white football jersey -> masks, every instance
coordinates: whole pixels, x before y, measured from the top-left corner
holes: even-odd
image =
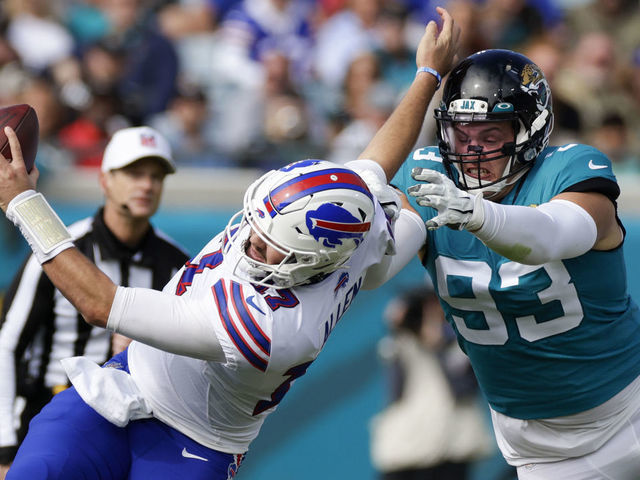
[[[371,230],[346,265],[316,284],[286,289],[257,287],[232,275],[236,261],[232,250],[223,254],[224,233],[217,236],[165,287],[164,292],[184,297],[190,314],[208,320],[213,326],[227,359],[226,363],[212,362],[169,353],[134,341],[129,348],[129,365],[131,376],[145,401],[152,408],[153,416],[204,445],[228,453],[244,453],[257,435],[266,416],[275,409],[295,379],[303,375],[322,349],[330,333],[347,310],[360,289],[366,268],[381,261],[390,236],[384,213],[376,202],[376,212]]]

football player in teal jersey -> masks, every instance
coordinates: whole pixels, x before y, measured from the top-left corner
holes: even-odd
[[[366,150],[361,157],[379,161],[392,184],[411,194],[412,202],[429,229],[420,259],[433,280],[446,315],[456,331],[460,345],[470,359],[490,408],[498,444],[507,462],[517,467],[519,479],[601,479],[632,480],[640,477],[640,311],[628,293],[623,252],[624,229],[615,209],[619,191],[609,158],[591,146],[577,144],[547,146],[553,123],[551,91],[541,69],[524,56],[509,50],[485,50],[463,60],[452,71],[444,87],[442,104],[435,110],[439,146],[418,149],[401,165]],[[415,81],[406,95],[417,102],[411,118],[405,118],[409,134],[420,128],[428,106],[418,102],[424,97],[420,83]]]

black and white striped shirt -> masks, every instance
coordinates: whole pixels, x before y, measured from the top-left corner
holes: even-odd
[[[19,441],[16,427],[20,420],[19,405],[22,396],[29,403],[61,385],[67,385],[68,380],[60,362],[62,358],[83,355],[98,363],[102,363],[111,357],[111,332],[90,326],[53,285],[43,271],[37,260],[31,254],[16,275],[5,296],[0,321],[0,464],[11,462]],[[155,228],[151,227],[137,248],[132,249],[121,243],[106,226],[101,209],[94,216],[79,221],[68,227],[78,248],[118,285],[150,288],[161,290],[168,281],[188,259],[186,252],[171,239]]]

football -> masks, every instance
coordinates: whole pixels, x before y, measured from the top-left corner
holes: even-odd
[[[4,132],[4,127],[9,126],[15,131],[20,142],[25,165],[28,172],[30,172],[34,164],[38,146],[39,134],[39,124],[36,112],[30,105],[24,104],[19,104],[0,108],[0,153],[6,158],[10,160],[12,157],[8,140]]]

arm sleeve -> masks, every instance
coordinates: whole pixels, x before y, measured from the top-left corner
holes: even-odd
[[[597,228],[594,220],[581,206],[566,200],[554,200],[540,205],[536,208],[520,206],[498,204],[487,200],[483,200],[485,220],[481,228],[472,233],[491,249],[507,258],[523,264],[538,265],[553,261],[576,257],[589,251],[595,243],[597,236]]]
[[[226,362],[225,355],[210,318],[201,314],[197,306],[183,297],[171,295],[150,289],[118,287],[112,306],[106,328],[148,345],[173,353],[211,361]]]
[[[385,283],[402,270],[417,253],[424,244],[426,237],[426,227],[419,215],[406,209],[401,209],[399,217],[395,223],[394,228],[394,234],[397,251],[396,255],[385,255],[380,263],[371,266],[367,271],[362,288],[368,290],[377,288]]]

